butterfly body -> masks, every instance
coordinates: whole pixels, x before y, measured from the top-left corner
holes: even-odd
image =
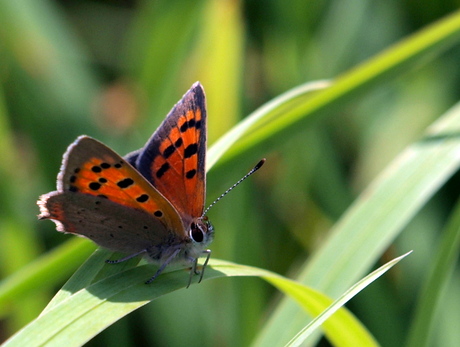
[[[206,108],[204,92],[200,84],[196,83],[175,106],[144,147],[123,158],[102,143],[87,136],[81,136],[66,150],[57,183],[57,191],[43,195],[38,202],[41,212],[40,219],[50,219],[55,222],[58,231],[87,237],[102,247],[128,254],[125,259],[141,254],[161,265],[152,280],[169,264],[178,262],[192,265],[192,272],[196,272],[197,259],[202,255],[211,253],[206,248],[213,239],[214,228],[203,214],[205,199]]]

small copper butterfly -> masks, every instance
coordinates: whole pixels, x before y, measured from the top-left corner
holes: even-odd
[[[205,162],[206,146],[206,114],[205,95],[202,86],[197,81],[174,107],[143,148],[129,154],[123,158],[102,143],[88,136],[80,136],[66,151],[57,181],[57,190],[41,196],[38,202],[41,213],[38,218],[54,220],[58,231],[83,236],[108,249],[129,254],[123,259],[106,261],[110,263],[118,263],[140,255],[159,264],[159,269],[146,283],[152,282],[165,268],[168,264],[180,262],[191,265],[189,286],[194,274],[199,274],[197,267],[198,257],[205,255],[206,259],[201,272],[200,283],[211,252],[207,247],[213,239],[214,229],[204,213],[206,182]],[[261,166],[263,161],[227,191],[224,195]]]

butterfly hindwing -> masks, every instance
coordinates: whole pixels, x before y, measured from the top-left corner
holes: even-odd
[[[191,217],[199,217],[203,214],[205,199],[205,163],[206,141],[206,114],[204,90],[200,84],[196,83],[192,87],[174,107],[143,149],[139,152],[133,152],[128,157],[141,174],[147,178],[175,207],[183,219],[187,220]]]
[[[153,224],[161,224],[160,232],[166,237],[167,231],[186,236],[180,217],[172,205],[143,177],[126,161],[109,148],[98,141],[86,136],[80,136],[69,148],[64,156],[63,163],[58,179],[58,194],[63,194],[66,198],[71,200],[78,205],[78,199],[83,195],[101,199],[107,199],[128,210],[140,211],[153,220]],[[48,203],[41,204],[46,208]],[[70,214],[76,211],[68,212]]]
[[[58,231],[85,236],[101,246],[111,250],[134,254],[152,248],[152,246],[164,243],[168,235],[165,226],[158,220],[143,212],[111,201],[105,198],[67,191],[62,193],[54,192],[42,196],[40,205],[42,212],[40,219],[51,219],[56,222]]]

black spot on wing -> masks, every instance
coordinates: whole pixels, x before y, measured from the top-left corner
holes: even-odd
[[[163,212],[160,210],[158,210],[154,212],[154,215],[157,217],[162,217],[163,216]]]
[[[174,144],[175,147],[178,148],[183,144],[183,142],[182,138],[178,138]]]
[[[146,194],[143,194],[141,195],[136,198],[136,202],[137,201],[141,203],[142,203],[146,202],[149,198],[150,197]]]
[[[100,189],[101,188],[101,184],[97,182],[92,182],[89,184],[89,188],[94,191],[96,191]]]
[[[175,152],[176,148],[174,145],[171,145],[169,146],[164,150],[163,155],[164,158],[168,158]]]
[[[195,154],[196,154],[198,149],[198,145],[196,143],[188,145],[184,152],[184,156],[185,158],[189,158]]]
[[[156,173],[156,177],[159,178],[161,178],[166,172],[167,171],[170,169],[170,165],[168,163],[164,163]]]
[[[186,176],[187,179],[192,179],[194,176],[195,178],[195,176],[197,172],[195,169],[193,169],[188,171],[187,171],[185,176]]]
[[[179,128],[182,133],[186,132],[187,131],[189,127],[188,126],[188,122],[184,122],[180,128]]]
[[[118,182],[117,181],[117,185],[121,188],[124,189],[134,184],[134,181],[130,178],[126,178]]]

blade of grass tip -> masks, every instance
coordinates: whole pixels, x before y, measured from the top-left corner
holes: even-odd
[[[411,253],[413,251],[410,251],[405,254],[392,260],[371,273],[358,282],[350,288],[329,307],[306,326],[295,336],[292,339],[286,346],[293,347],[301,346],[304,341],[332,315],[356,295],[395,265],[401,260]],[[336,346],[349,346],[349,344],[344,341],[334,341]]]
[[[441,297],[454,272],[460,251],[460,201],[458,201],[446,229],[442,234],[442,238],[428,276],[422,288],[414,316],[413,322],[408,335],[407,347],[420,347],[428,345],[433,326],[437,319],[436,311],[439,305]]]
[[[316,290],[302,284],[265,270],[259,270],[259,276],[274,286],[279,290],[296,301],[310,316],[317,316],[332,304],[333,300]],[[340,340],[349,342],[348,346],[372,346],[376,345],[374,338],[352,313],[345,308],[342,308],[322,326],[330,341]],[[255,268],[235,264],[236,268],[233,275],[241,275],[245,273],[248,275],[254,275]],[[228,262],[223,262],[223,268],[227,275],[231,275],[231,269]],[[220,269],[219,267],[214,265],[214,269]]]
[[[349,311],[343,307],[324,323],[322,329],[329,341],[334,345],[344,345],[343,340],[349,346],[376,346],[375,339],[362,323]],[[265,279],[287,295],[296,300],[297,302],[310,317],[317,316],[327,309],[334,301],[324,294],[300,283],[283,279],[266,277]],[[256,343],[254,346],[264,346]],[[304,317],[304,322],[308,320]]]
[[[382,253],[419,210],[460,166],[460,138],[456,135],[460,126],[460,103],[450,109],[427,130],[427,135],[404,150],[368,187],[335,225],[324,244],[307,262],[298,278],[299,281],[319,289],[334,298],[355,280],[370,268]],[[303,324],[305,317],[291,301],[283,300],[271,316],[259,335],[257,340],[269,345],[275,341],[279,344],[286,343]],[[283,326],[289,317],[291,324],[283,330],[276,329],[277,326]],[[278,332],[275,336],[272,331]]]

